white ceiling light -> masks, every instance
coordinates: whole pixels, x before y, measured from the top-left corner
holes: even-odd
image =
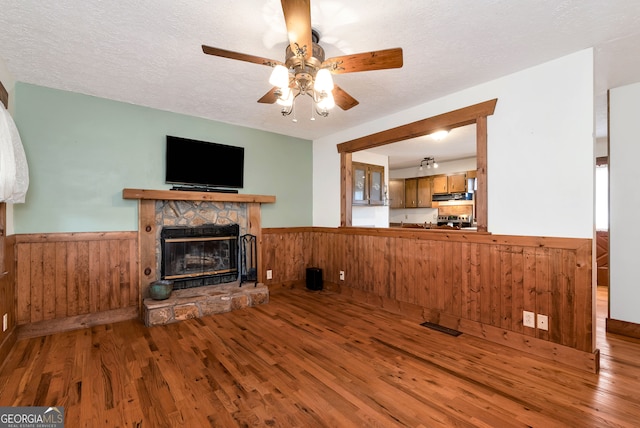
[[[431,134],[429,134],[430,137],[437,141],[439,141],[443,139],[448,135],[449,131],[447,130],[439,130],[441,131],[437,131]]]

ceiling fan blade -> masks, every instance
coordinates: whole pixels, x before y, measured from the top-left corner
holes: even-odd
[[[304,59],[311,58],[313,49],[312,42],[312,36],[310,0],[281,0],[282,7],[286,24],[290,46],[293,53],[297,54],[301,48],[304,52]]]
[[[279,89],[276,87],[274,87],[262,97],[258,100],[258,103],[265,103],[272,104],[276,102],[277,98],[275,91]]]
[[[335,104],[339,106],[342,110],[348,110],[354,107],[360,103],[354,98],[338,86],[334,85],[332,92],[334,98]]]
[[[403,61],[402,48],[391,49],[362,53],[330,58],[326,60],[322,63],[322,68],[328,68],[332,73],[337,74],[365,71],[380,70],[384,69],[399,68],[403,66]]]
[[[276,65],[283,65],[282,62],[270,59],[247,54],[240,53],[223,49],[212,47],[206,45],[202,45],[202,49],[205,54],[243,61],[272,67]]]

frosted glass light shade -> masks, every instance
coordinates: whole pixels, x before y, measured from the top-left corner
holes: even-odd
[[[317,105],[320,110],[322,110],[326,111],[332,109],[335,105],[335,101],[333,96],[331,92],[327,92],[327,95],[319,101]]]
[[[274,67],[269,80],[269,83],[276,87],[283,88],[288,88],[289,84],[289,74],[288,69],[282,65],[278,65]]]
[[[282,88],[281,87],[282,95],[276,99],[276,103],[279,105],[287,107],[292,105],[293,103],[293,94],[290,88],[286,87]]]
[[[327,69],[321,69],[317,72],[314,84],[314,89],[318,92],[324,91],[329,93],[334,89],[334,84],[332,79],[331,74]]]

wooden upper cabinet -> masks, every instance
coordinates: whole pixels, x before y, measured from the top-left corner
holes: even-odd
[[[417,193],[418,178],[409,178],[405,180],[405,208],[414,208],[418,206]]]
[[[384,168],[383,166],[354,162],[352,164],[353,190],[353,196],[352,205],[384,205]]]
[[[433,176],[433,184],[432,193],[435,194],[458,193],[465,192],[467,191],[467,185],[466,176],[465,172],[460,174],[446,175],[441,175]]]
[[[405,208],[405,179],[389,179],[389,204],[390,208]]]
[[[436,175],[438,176],[433,176],[432,181],[432,190],[433,194],[437,194],[448,193],[448,185],[447,176],[445,175]]]
[[[432,183],[433,181],[431,177],[421,177],[417,179],[417,207],[432,207]]]
[[[448,193],[459,193],[467,191],[467,185],[466,174],[458,174],[452,175],[447,176]]]

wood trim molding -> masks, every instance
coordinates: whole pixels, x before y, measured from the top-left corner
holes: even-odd
[[[484,102],[407,124],[345,142],[337,145],[338,153],[352,153],[357,151],[364,150],[396,142],[429,134],[442,128],[451,129],[475,123],[479,117],[485,117],[493,114],[498,99],[493,99]]]
[[[2,103],[7,110],[8,108],[8,92],[0,80],[0,103]]]
[[[341,164],[340,168],[342,188],[345,192],[341,192],[341,219],[340,226],[352,226],[352,201],[353,187],[352,164],[352,153],[340,153]]]
[[[15,244],[28,243],[66,242],[93,241],[104,239],[112,239],[116,240],[127,239],[134,239],[138,236],[136,231],[123,231],[121,232],[81,232],[59,233],[49,233],[21,234],[15,235]]]
[[[639,339],[640,339],[640,324],[608,318],[606,320],[606,332]]]
[[[258,195],[230,193],[205,192],[189,191],[156,190],[124,188],[123,191],[123,199],[156,200],[171,200],[194,201],[229,202],[246,203],[275,203],[277,197],[270,195]]]

